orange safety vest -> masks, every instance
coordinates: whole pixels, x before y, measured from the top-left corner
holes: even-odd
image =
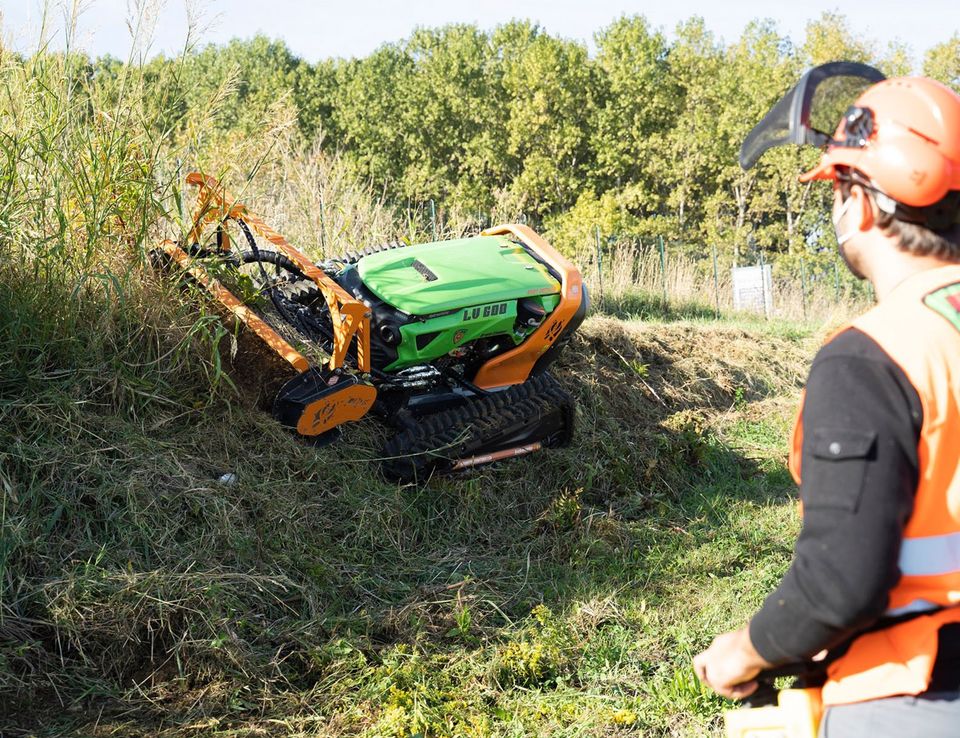
[[[824,705],[846,704],[890,696],[919,694],[927,689],[936,657],[939,628],[960,619],[960,579],[960,264],[915,273],[899,285],[879,304],[840,330],[853,327],[871,337],[899,366],[917,392],[922,405],[923,421],[918,445],[919,475],[913,511],[905,528],[899,559],[901,578],[889,594],[887,617],[921,613],[910,619],[855,638],[846,653],[830,664],[823,692]],[[802,405],[791,440],[790,469],[799,485],[803,434]]]

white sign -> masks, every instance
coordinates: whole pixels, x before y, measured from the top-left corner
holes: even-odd
[[[735,310],[750,310],[770,315],[773,308],[773,295],[772,272],[770,264],[762,266],[732,268],[733,300]]]

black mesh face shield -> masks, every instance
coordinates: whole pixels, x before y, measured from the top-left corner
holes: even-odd
[[[868,65],[852,62],[832,62],[809,69],[797,83],[748,134],[740,150],[739,163],[744,170],[751,169],[767,149],[786,144],[811,144],[818,147],[824,147],[833,142],[833,133],[852,105],[867,88],[886,78],[880,71]]]

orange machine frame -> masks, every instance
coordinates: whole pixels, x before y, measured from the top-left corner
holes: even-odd
[[[361,381],[342,382],[343,376],[332,374],[326,381],[329,392],[320,392],[290,423],[301,435],[320,436],[346,422],[360,419],[370,409],[376,397],[376,389],[365,380],[371,369],[370,316],[369,308],[342,289],[309,259],[229,194],[216,179],[194,172],[187,176],[186,182],[199,188],[197,200],[187,241],[191,245],[200,242],[206,226],[215,222],[220,230],[219,248],[223,253],[231,250],[230,236],[222,226],[229,219],[243,222],[255,233],[268,241],[291,260],[319,288],[329,308],[334,334],[333,350],[326,365],[331,372],[343,368],[348,350],[355,339],[357,366]],[[309,360],[208,272],[201,263],[175,242],[167,240],[160,244],[161,250],[200,284],[227,310],[234,315],[278,355],[298,372],[298,380],[316,381],[309,374],[313,368]]]
[[[538,359],[551,348],[580,307],[583,296],[583,286],[582,277],[578,269],[528,226],[519,224],[504,224],[484,230],[481,235],[510,235],[517,239],[539,256],[561,276],[561,302],[537,330],[518,346],[489,360],[478,371],[472,382],[483,389],[496,389],[523,383],[528,377]]]
[[[200,284],[221,304],[249,328],[276,353],[299,372],[307,371],[310,367],[309,361],[275,331],[261,318],[213,277],[198,263],[194,263],[191,257],[177,244],[166,239],[160,244],[160,248]]]
[[[357,367],[361,373],[369,373],[371,366],[370,331],[370,312],[366,305],[354,298],[316,266],[311,260],[229,194],[216,179],[193,171],[186,178],[187,183],[199,187],[197,203],[188,237],[188,243],[198,243],[207,224],[214,222],[220,224],[229,219],[243,221],[255,233],[264,238],[295,263],[302,272],[315,283],[325,298],[331,317],[334,334],[334,346],[327,365],[330,370],[342,368],[351,343],[356,338]],[[215,299],[236,315],[276,352],[301,372],[310,367],[308,361],[211,276],[181,248],[171,241],[165,241],[160,247],[203,284]],[[228,234],[224,231],[220,246],[225,251],[231,248]]]

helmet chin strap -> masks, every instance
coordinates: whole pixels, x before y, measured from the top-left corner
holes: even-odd
[[[838,212],[832,219],[837,240],[838,246],[841,247],[851,238],[857,233],[857,228],[845,233],[841,233],[839,229],[840,222],[849,209],[853,199],[852,196],[845,199]]]
[[[856,234],[858,229],[854,228],[846,233],[839,233],[840,222],[850,207],[853,198],[852,196],[844,200],[837,214],[832,219],[837,240],[838,247],[838,251],[845,265],[852,274],[859,280],[863,280],[867,278],[861,271],[853,266],[844,247],[845,244]]]

